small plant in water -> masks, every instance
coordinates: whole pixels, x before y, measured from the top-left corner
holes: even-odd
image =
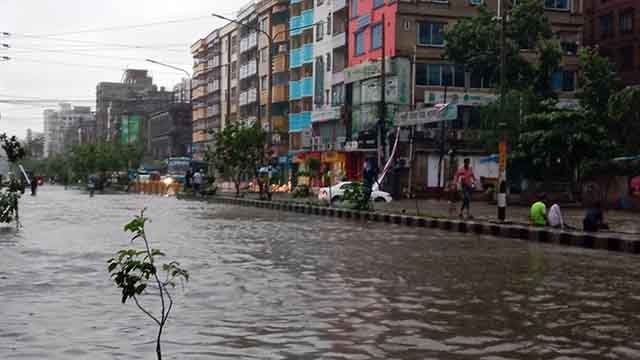
[[[129,248],[120,250],[115,257],[108,260],[108,271],[118,288],[122,289],[122,304],[126,303],[127,299],[132,299],[140,310],[155,322],[159,328],[156,339],[156,352],[158,360],[162,360],[161,343],[162,333],[173,306],[173,299],[168,288],[175,288],[176,282],[186,282],[189,278],[188,272],[180,267],[179,262],[173,261],[164,264],[158,269],[156,259],[166,255],[159,250],[150,247],[145,231],[145,223],[150,220],[144,216],[144,209],[140,214],[124,226],[124,230],[133,234],[131,241],[140,240],[144,243],[144,249]],[[141,304],[141,296],[156,294],[161,306],[160,314],[155,315]]]

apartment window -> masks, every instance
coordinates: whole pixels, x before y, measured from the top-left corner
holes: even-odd
[[[444,45],[444,33],[445,23],[421,22],[418,25],[418,45],[436,46],[440,46]]]
[[[358,56],[364,54],[365,50],[365,34],[364,30],[361,30],[361,31],[355,34],[355,55]]]
[[[632,9],[620,14],[619,18],[619,22],[620,32],[623,33],[632,33],[633,31],[634,10]]]
[[[261,90],[264,91],[268,89],[268,87],[267,76],[262,76],[261,79]]]
[[[463,66],[456,66],[448,64],[416,64],[416,85],[427,86],[446,86],[465,87],[465,72]]]
[[[237,93],[237,89],[236,87],[232,87],[230,91],[230,98],[232,102],[234,102],[236,101]]]
[[[260,20],[259,30],[260,29],[262,31],[267,32],[267,24],[268,18],[265,17]]]
[[[358,16],[358,0],[350,0],[350,4],[351,18],[354,18]]]
[[[619,62],[621,71],[622,70],[633,70],[634,64],[634,49],[631,45],[627,47],[621,48],[619,52],[620,61]]]
[[[231,79],[236,79],[237,77],[237,62],[235,61],[234,60],[231,64]]]
[[[375,9],[384,5],[385,1],[383,0],[373,0],[373,8]]]
[[[575,71],[563,71],[563,88],[562,86],[563,91],[567,92],[571,92],[576,90],[576,81],[577,75]]]
[[[237,37],[236,35],[232,35],[231,38],[230,43],[231,41],[231,53],[234,54],[234,53],[238,52],[238,46]]]
[[[382,41],[383,25],[384,24],[380,23],[373,26],[371,32],[371,48],[373,49],[377,49],[382,47]]]
[[[334,106],[343,105],[344,103],[343,92],[344,86],[341,84],[337,85],[332,86],[332,105]]]
[[[610,13],[606,15],[602,16],[599,18],[600,30],[601,38],[604,38],[609,37],[613,35],[613,17]]]
[[[326,24],[327,22],[327,35],[331,35],[332,31],[332,14],[329,14],[327,17]]]
[[[321,22],[316,24],[316,41],[321,40],[322,40],[324,33],[324,23]]]
[[[268,61],[268,48],[265,47],[265,48],[260,49],[260,55],[261,63],[267,63]]]
[[[569,8],[569,0],[545,0],[544,2],[544,6],[546,9],[561,10],[568,10]]]
[[[325,91],[325,97],[326,101],[325,105],[329,105],[330,99],[330,91],[331,90],[327,89]]]
[[[331,71],[331,55],[332,54],[328,53],[326,55],[326,71],[329,72]]]

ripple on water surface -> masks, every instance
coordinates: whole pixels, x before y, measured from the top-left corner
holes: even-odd
[[[147,229],[152,242],[191,271],[192,281],[175,295],[177,303],[166,333],[165,351],[167,359],[524,359],[640,359],[640,300],[635,257],[580,249],[541,246],[524,242],[381,224],[345,221],[266,210],[192,202],[150,196],[96,195],[93,199],[82,193],[45,185],[36,197],[23,197],[22,212],[23,230],[0,227],[0,295],[3,320],[0,324],[0,359],[147,359],[153,356],[153,324],[131,304],[123,305],[105,270],[105,260],[129,242],[121,227],[137,211],[146,206],[152,221]]]

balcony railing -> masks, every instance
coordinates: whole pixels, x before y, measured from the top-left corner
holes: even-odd
[[[241,80],[242,79],[255,75],[257,72],[257,62],[253,60],[245,64],[240,67],[240,72],[239,76]]]
[[[241,39],[240,42],[240,52],[243,52],[251,49],[256,47],[257,45],[257,33],[255,32],[251,32],[248,36]]]
[[[290,52],[290,67],[291,69],[296,68],[302,66],[303,60],[302,62],[303,56],[303,48],[295,48],[297,49],[292,49]]]
[[[243,92],[240,93],[239,98],[239,105],[242,106],[254,103],[257,101],[257,90],[256,88],[252,88],[247,91]]]
[[[300,80],[301,96],[304,97],[308,97],[313,96],[313,81],[312,77],[308,77]]]
[[[289,86],[289,100],[296,100],[301,98],[302,90],[300,81],[290,81]]]
[[[337,48],[342,47],[346,45],[346,32],[341,32],[343,33],[334,34],[332,38],[332,42],[333,48]]]
[[[298,29],[301,27],[302,20],[302,16],[291,16],[289,22],[290,35],[293,36],[298,35],[302,33],[302,29]]]
[[[303,54],[302,55],[302,62],[305,63],[312,63],[313,61],[313,43],[303,44],[302,50]]]
[[[314,14],[313,9],[309,9],[301,12],[301,16],[302,18],[300,26],[303,27],[309,27],[313,25],[314,21]]]
[[[289,132],[299,132],[309,128],[311,128],[311,112],[304,112],[300,113],[289,114]]]

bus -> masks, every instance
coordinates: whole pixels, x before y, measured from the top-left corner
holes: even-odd
[[[191,170],[192,174],[200,170],[206,177],[208,164],[204,161],[193,160],[189,157],[170,157],[167,162],[167,176],[174,179],[179,182],[184,184],[186,175],[188,170]]]

